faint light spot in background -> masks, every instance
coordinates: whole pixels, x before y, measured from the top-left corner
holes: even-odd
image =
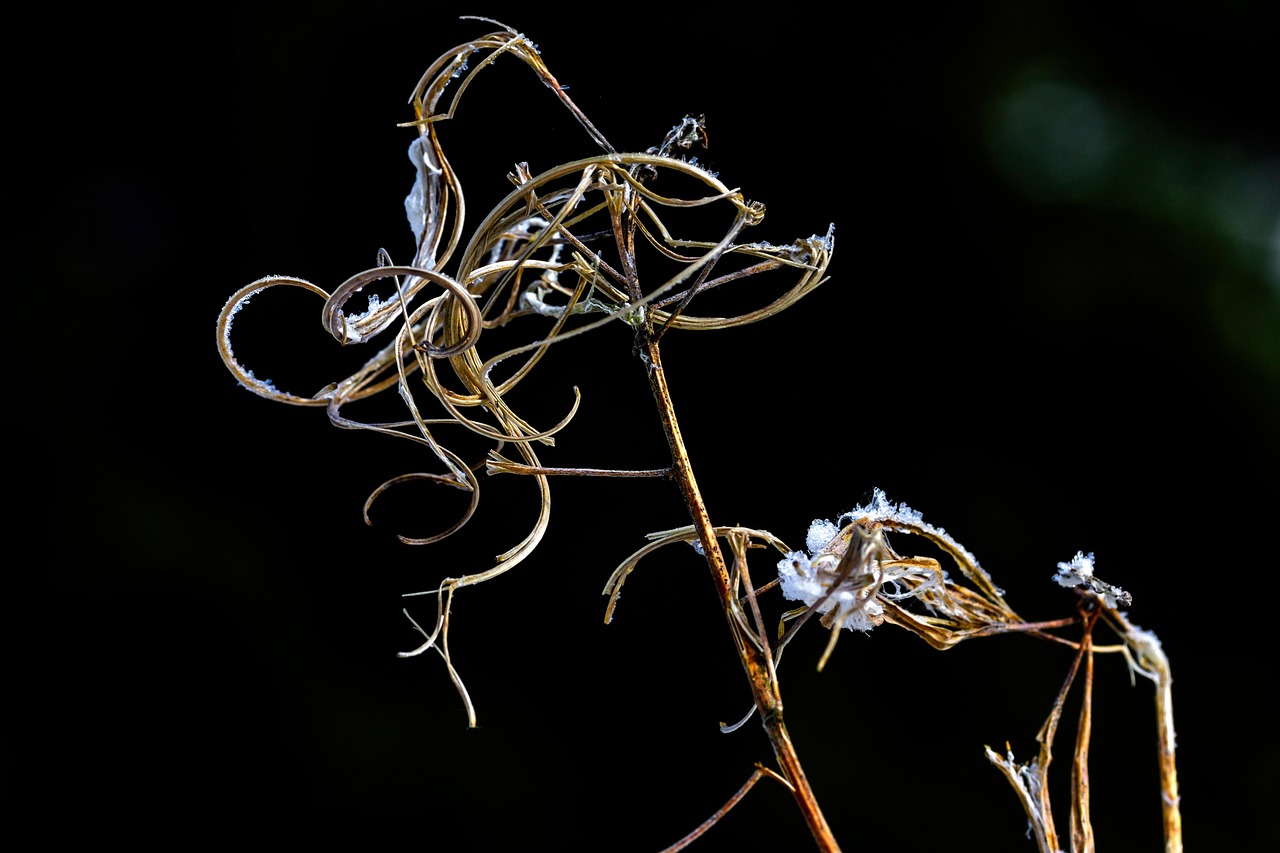
[[[1019,84],[992,104],[987,139],[989,154],[998,173],[1017,191],[1038,204],[1071,203],[1128,210],[1157,221],[1162,220],[1209,234],[1229,247],[1234,265],[1266,281],[1273,305],[1280,309],[1280,157],[1276,152],[1246,153],[1230,140],[1216,141],[1196,139],[1136,105],[1062,81],[1042,80]]]
[[[1207,184],[1207,214],[1232,244],[1247,255],[1256,256],[1257,261],[1245,257],[1244,265],[1261,267],[1275,297],[1280,297],[1280,158],[1264,162],[1249,162],[1239,155],[1222,155],[1215,162],[1214,176]]]
[[[1280,298],[1280,218],[1277,219],[1273,228],[1271,251],[1271,258],[1270,275],[1273,291],[1278,298]]]
[[[1081,199],[1093,193],[1113,161],[1118,144],[1116,123],[1098,97],[1082,88],[1059,82],[1032,82],[1016,88],[997,107],[990,140],[996,165],[1006,179],[1026,195],[1040,202]]]

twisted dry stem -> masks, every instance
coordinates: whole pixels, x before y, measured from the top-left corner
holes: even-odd
[[[405,482],[430,482],[467,491],[471,500],[462,516],[430,536],[398,536],[406,544],[429,544],[454,534],[474,517],[480,492],[477,470],[534,477],[540,493],[539,513],[527,535],[486,569],[443,580],[427,594],[436,596],[436,619],[430,630],[409,619],[425,640],[402,657],[437,652],[465,704],[469,725],[476,725],[476,709],[448,650],[453,598],[461,589],[493,579],[527,558],[541,540],[549,520],[551,476],[659,476],[676,480],[706,549],[709,567],[780,766],[822,850],[837,849],[785,729],[770,655],[738,636],[732,585],[688,460],[666,386],[658,342],[667,331],[719,329],[757,322],[789,307],[820,284],[833,248],[831,232],[787,245],[739,241],[742,230],[760,223],[765,210],[684,155],[688,149],[707,140],[702,118],[686,117],[655,147],[642,152],[621,152],[604,138],[549,72],[536,47],[521,34],[506,27],[445,52],[423,75],[410,98],[416,118],[404,125],[419,132],[408,152],[418,178],[405,203],[417,246],[411,263],[397,264],[382,250],[376,266],[349,277],[331,293],[305,280],[271,275],[233,293],[218,319],[217,341],[225,365],[247,389],[274,402],[325,408],[332,423],[340,428],[369,430],[424,446],[443,468],[443,473],[413,472],[391,478],[373,491],[365,505],[365,522],[377,497]],[[512,410],[507,395],[529,377],[548,348],[618,322],[633,327],[668,438],[674,465],[658,470],[568,469],[543,465],[533,447],[548,446],[577,412],[578,399],[560,423],[540,429]],[[465,205],[462,189],[441,145],[438,128],[454,115],[459,99],[481,72],[502,56],[514,57],[532,70],[605,153],[533,173],[521,162],[510,175],[515,188],[484,217],[464,244]],[[282,286],[299,288],[323,298],[322,326],[341,346],[363,345],[397,325],[393,340],[346,378],[312,396],[298,395],[256,375],[237,360],[230,341],[234,318],[260,292]],[[700,316],[689,309],[700,294],[780,271],[799,273],[793,283],[764,304],[726,316]],[[394,388],[410,412],[407,421],[367,422],[347,414],[352,405]],[[436,438],[435,427],[453,425],[497,444],[481,460],[471,461]],[[487,357],[480,355],[492,329],[529,328],[525,339]],[[715,239],[688,238],[681,232],[710,224],[720,231]],[[641,269],[664,269],[653,288],[642,284]],[[444,417],[425,416],[423,395],[442,408]],[[366,310],[351,310],[359,294],[369,296]],[[448,262],[460,250],[456,273],[445,272]],[[513,447],[518,462],[499,452]],[[660,178],[664,193],[650,189]]]
[[[834,248],[833,229],[784,245],[742,241],[742,233],[762,221],[765,210],[685,155],[707,139],[702,117],[682,118],[658,145],[642,152],[625,152],[611,145],[567,95],[526,36],[505,27],[443,53],[421,78],[410,99],[417,135],[408,149],[417,179],[404,203],[416,244],[411,262],[397,265],[381,250],[375,266],[351,276],[331,292],[302,279],[269,275],[233,293],[217,319],[217,347],[226,366],[245,388],[272,401],[324,409],[335,427],[374,431],[423,448],[440,470],[401,474],[374,489],[363,508],[366,524],[376,498],[405,482],[429,482],[468,493],[467,509],[433,534],[398,537],[410,546],[434,543],[460,531],[478,511],[481,472],[532,477],[538,489],[538,512],[522,538],[485,568],[445,579],[421,594],[436,596],[435,623],[429,631],[404,611],[424,642],[401,657],[436,652],[462,698],[470,727],[476,725],[477,711],[449,652],[452,603],[459,591],[499,576],[530,557],[550,522],[550,478],[558,476],[661,477],[675,481],[692,520],[690,527],[659,533],[614,571],[605,588],[611,620],[621,586],[643,556],[671,542],[695,542],[703,556],[780,773],[761,767],[713,818],[670,849],[680,849],[711,826],[764,775],[780,780],[791,792],[820,851],[839,850],[784,724],[778,669],[783,651],[802,625],[815,617],[832,632],[818,668],[831,656],[842,629],[897,624],[942,651],[966,640],[1013,632],[1071,645],[1078,651],[1071,673],[1041,735],[1040,762],[1024,766],[987,748],[988,757],[1011,781],[1046,852],[1058,849],[1045,778],[1061,703],[1082,661],[1089,695],[1094,653],[1120,650],[1135,672],[1155,681],[1167,853],[1181,853],[1181,823],[1174,756],[1170,668],[1155,636],[1136,628],[1115,607],[1118,590],[1091,577],[1091,562],[1070,564],[1086,604],[1077,618],[1027,623],[1014,611],[971,553],[909,508],[889,503],[878,490],[872,503],[845,514],[849,524],[827,532],[808,554],[790,551],[768,531],[713,526],[691,465],[672,402],[659,343],[668,332],[714,330],[758,322],[788,308],[822,284]],[[667,440],[672,465],[654,470],[544,466],[535,449],[550,446],[579,411],[578,390],[566,415],[550,426],[538,426],[512,408],[508,395],[531,377],[549,348],[618,323],[630,327]],[[508,56],[529,67],[604,153],[534,172],[520,162],[509,175],[514,187],[481,221],[464,245],[465,199],[438,135],[479,72]],[[279,387],[239,363],[230,344],[233,320],[259,293],[277,287],[298,288],[323,299],[322,329],[343,347],[363,345],[390,331],[393,339],[348,376],[307,397]],[[1077,726],[1071,837],[1074,851],[1093,849],[1088,803],[1089,709]],[[694,313],[709,292],[780,274],[794,276],[773,297],[725,316]],[[967,586],[952,579],[934,558],[901,556],[888,544],[888,533],[922,536],[953,560]],[[349,409],[394,389],[409,415],[393,423],[355,418]],[[783,614],[776,642],[769,641],[758,595],[776,588],[805,605]],[[776,580],[754,587],[745,555],[760,542],[783,553]],[[476,456],[443,444],[435,428],[455,429],[492,446]],[[1123,639],[1119,647],[1095,647],[1091,629],[1100,618]],[[1084,640],[1068,641],[1051,631],[1084,623]],[[734,566],[726,565],[721,538],[733,548]],[[496,354],[482,354],[501,328]],[[367,308],[352,310],[356,295],[367,297]]]

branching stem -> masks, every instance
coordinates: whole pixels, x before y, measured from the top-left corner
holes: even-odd
[[[791,783],[773,771],[758,764],[756,769],[746,782],[716,813],[693,831],[674,844],[664,849],[661,853],[676,853],[687,848],[691,844],[699,838],[735,806],[761,778],[768,776],[776,779],[788,789],[792,788]]]

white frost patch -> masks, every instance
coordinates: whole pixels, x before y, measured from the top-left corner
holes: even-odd
[[[933,613],[947,598],[928,594],[946,582],[946,574],[937,567],[925,568],[904,563],[886,567],[879,559],[885,548],[880,529],[870,534],[878,540],[874,543],[855,542],[850,539],[864,534],[848,530],[855,524],[883,524],[930,535],[947,543],[957,553],[963,554],[977,571],[981,572],[974,558],[943,531],[925,523],[919,513],[906,505],[889,501],[881,489],[875,488],[869,503],[844,513],[834,523],[825,519],[813,519],[806,534],[806,551],[792,551],[776,564],[782,594],[789,600],[802,602],[825,614],[835,612],[834,619],[840,626],[865,632],[885,621],[882,600],[899,600],[915,597]],[[842,566],[846,548],[867,547],[871,550],[858,558],[862,564],[849,569],[847,576],[841,576],[848,566]]]
[[[796,551],[790,553],[777,564],[780,585],[785,598],[812,606],[826,594],[832,578],[829,572],[823,573],[812,561],[812,555]],[[818,608],[819,612],[825,614],[835,609],[847,610],[852,609],[841,622],[840,627],[867,632],[882,621],[883,607],[873,596],[859,604],[860,590],[837,588]],[[824,556],[821,560],[830,561],[830,556]]]
[[[1122,606],[1129,606],[1132,602],[1132,596],[1120,587],[1109,584],[1097,578],[1094,574],[1094,555],[1091,551],[1087,556],[1079,551],[1069,562],[1059,562],[1053,579],[1060,585],[1067,588],[1085,587],[1102,596],[1107,606],[1112,609]]]
[[[839,527],[831,521],[816,518],[810,525],[806,538],[806,547],[810,555],[815,554],[831,542],[839,532]]]
[[[442,170],[429,162],[423,152],[424,140],[420,137],[413,140],[408,149],[408,155],[415,169],[415,181],[404,202],[407,218],[418,245],[422,242],[424,233],[435,216],[435,210],[430,208],[428,198],[428,184],[434,187],[442,174]]]
[[[1093,579],[1094,556],[1092,552],[1086,556],[1081,552],[1077,552],[1070,562],[1058,562],[1058,570],[1053,579],[1061,586],[1069,588],[1088,585]]]
[[[882,489],[875,488],[870,502],[864,506],[858,506],[839,517],[839,522],[843,523],[846,519],[851,522],[863,520],[874,522],[894,521],[912,526],[924,526],[922,514],[903,503],[895,503],[888,500]]]
[[[847,520],[851,522],[862,521],[895,523],[934,537],[944,543],[965,561],[995,589],[998,594],[1003,595],[1004,591],[994,585],[988,573],[983,569],[974,555],[951,536],[944,528],[936,527],[924,521],[921,513],[904,503],[896,503],[889,501],[881,489],[875,488],[870,502],[864,506],[858,506],[839,517],[838,522],[842,524]]]
[[[828,520],[816,519],[811,523],[806,541],[809,552],[795,551],[788,553],[777,565],[780,587],[785,598],[812,606],[826,595],[835,579],[839,558],[831,553],[818,554],[839,534],[839,529]],[[818,607],[818,612],[826,614],[833,610],[846,613],[840,623],[840,627],[868,632],[883,620],[883,607],[860,581],[862,576],[846,578]]]

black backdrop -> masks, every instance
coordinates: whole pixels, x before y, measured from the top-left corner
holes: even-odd
[[[672,336],[664,351],[677,408],[714,522],[767,528],[798,547],[812,517],[834,518],[882,488],[973,550],[1027,619],[1066,615],[1072,600],[1049,576],[1078,550],[1095,553],[1100,575],[1134,592],[1131,619],[1159,635],[1172,660],[1186,839],[1191,850],[1257,849],[1280,841],[1270,815],[1276,750],[1263,693],[1275,680],[1266,645],[1280,379],[1279,142],[1266,113],[1275,81],[1261,2],[1194,7],[995,3],[858,12],[846,21],[815,12],[456,7],[372,2],[208,8],[183,19],[119,5],[32,28],[38,56],[18,74],[25,158],[10,163],[23,192],[15,249],[40,289],[10,298],[24,320],[15,380],[39,390],[13,461],[39,488],[18,487],[13,572],[40,581],[41,594],[11,599],[11,704],[30,724],[10,728],[6,777],[15,814],[63,841],[120,839],[169,848],[206,835],[322,844],[352,831],[366,848],[410,843],[430,850],[587,849],[658,851],[710,815],[769,753],[757,726],[719,734],[750,702],[704,571],[692,551],[659,552],[632,577],[613,625],[602,624],[604,579],[652,531],[686,523],[676,489],[659,481],[554,481],[552,524],[538,553],[512,572],[457,598],[452,648],[480,714],[472,731],[438,657],[395,658],[418,639],[400,608],[429,621],[432,605],[400,595],[487,565],[531,524],[535,503],[527,480],[487,479],[479,518],[447,544],[412,549],[393,537],[432,531],[449,494],[413,490],[365,527],[360,505],[377,483],[431,461],[397,442],[331,428],[320,411],[272,405],[237,386],[214,350],[214,319],[232,291],[266,274],[296,275],[330,290],[385,249],[407,259],[408,94],[432,58],[494,27],[458,15],[489,15],[526,33],[575,100],[619,148],[648,148],[685,113],[705,113],[711,145],[701,159],[769,210],[757,237],[783,243],[836,225],[831,280],[789,313],[741,330]],[[791,648],[781,678],[793,737],[844,850],[1034,849],[1012,791],[982,755],[985,743],[1026,758],[1070,660],[1067,650],[1012,636],[937,651],[889,627],[844,637],[825,673],[813,672],[826,635],[814,627]],[[660,467],[662,439],[626,329],[601,333],[547,366],[534,407],[550,423],[583,391],[582,409],[546,464]],[[588,142],[548,93],[512,63],[481,76],[444,138],[466,188],[472,224],[507,190],[510,165],[591,154]],[[1096,673],[1092,810],[1102,850],[1158,850],[1160,819],[1150,683],[1131,685],[1120,659],[1103,656]],[[781,788],[763,783],[693,850],[807,849],[806,830]],[[314,306],[301,299],[258,349],[265,374],[301,392],[337,379]],[[516,121],[485,114],[500,86],[516,92]],[[1069,714],[1052,783],[1069,779]]]

